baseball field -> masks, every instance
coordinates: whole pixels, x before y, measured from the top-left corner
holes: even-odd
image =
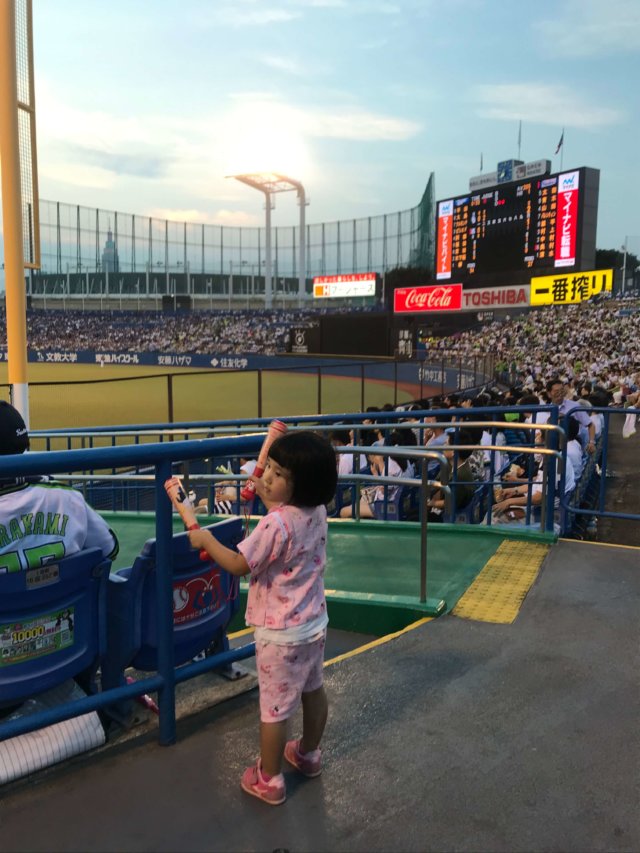
[[[247,371],[230,372],[213,370],[202,372],[187,368],[171,368],[170,377],[167,368],[105,365],[30,363],[28,369],[31,428],[38,430],[63,428],[175,422],[206,421],[226,419],[354,412],[361,410],[363,389],[360,379],[347,375],[323,375],[320,381],[314,373],[274,371]],[[367,378],[364,383],[364,405],[382,405],[395,400],[393,383]],[[0,370],[1,397],[8,400],[7,363],[1,363]],[[398,387],[397,402],[402,403],[412,398],[410,389]]]

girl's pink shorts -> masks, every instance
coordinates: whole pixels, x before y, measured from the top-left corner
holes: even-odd
[[[277,722],[288,719],[295,711],[300,703],[302,693],[308,693],[321,687],[323,683],[323,669],[325,637],[310,643],[292,646],[278,645],[267,642],[256,642],[256,661],[258,670],[261,718],[262,722]]]

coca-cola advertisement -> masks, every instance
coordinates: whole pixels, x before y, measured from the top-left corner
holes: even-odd
[[[429,286],[422,286],[398,288],[394,291],[394,313],[411,313],[434,312],[457,311],[461,310],[462,302],[462,283]]]

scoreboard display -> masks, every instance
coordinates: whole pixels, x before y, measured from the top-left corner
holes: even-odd
[[[599,181],[599,171],[585,167],[573,170],[510,182],[438,202],[437,206],[435,271],[437,281],[472,281],[505,273],[519,274],[521,280],[540,270],[562,270],[566,272],[594,267]]]

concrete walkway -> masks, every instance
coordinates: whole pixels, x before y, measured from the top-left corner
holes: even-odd
[[[180,725],[178,744],[167,749],[150,742],[74,763],[7,792],[0,806],[0,851],[270,851],[280,847],[292,851],[634,851],[640,849],[638,701],[640,550],[564,541],[553,547],[514,624],[498,625],[445,616],[326,669],[331,715],[324,746],[325,770],[318,780],[305,780],[287,770],[288,802],[274,809],[242,794],[238,782],[242,769],[255,757],[257,744],[257,693],[241,695]]]

